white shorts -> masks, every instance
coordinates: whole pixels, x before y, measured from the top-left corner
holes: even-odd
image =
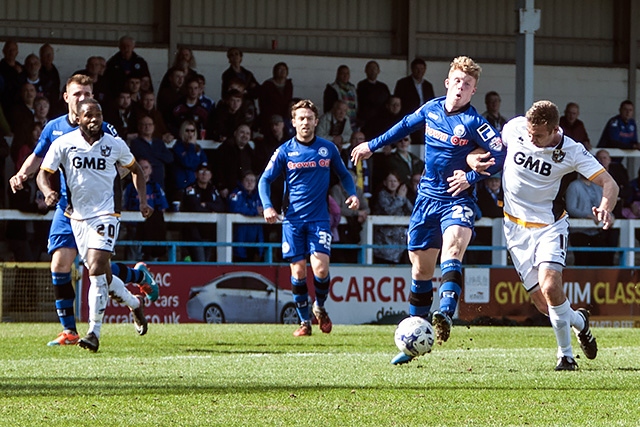
[[[71,225],[80,257],[82,262],[86,262],[87,254],[89,249],[104,250],[113,254],[118,234],[120,223],[120,218],[115,216],[105,215],[84,220],[77,220],[71,219]]]
[[[548,226],[536,228],[530,228],[519,225],[506,218],[504,220],[504,230],[507,246],[512,258],[515,267],[527,291],[531,291],[538,283],[538,270],[541,263],[553,263],[564,267],[566,260],[569,224],[567,215],[565,217]]]

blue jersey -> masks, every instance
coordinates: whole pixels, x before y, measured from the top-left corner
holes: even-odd
[[[259,192],[262,203],[265,209],[273,207],[270,197],[270,185],[279,176],[284,174],[289,196],[289,203],[285,213],[285,221],[329,221],[328,194],[331,170],[336,172],[349,195],[356,195],[356,189],[351,175],[346,168],[334,143],[316,136],[311,143],[305,144],[300,142],[294,137],[283,144],[275,151],[259,181]]]
[[[70,123],[68,114],[59,117],[50,121],[46,124],[34,149],[34,154],[41,159],[44,158],[54,140],[63,135],[77,129],[78,125]],[[66,184],[64,180],[63,174],[60,174],[60,199],[57,205],[64,211],[67,205]],[[105,134],[109,134],[118,138],[117,130],[110,124],[103,122],[102,129]]]
[[[427,102],[415,112],[406,116],[384,134],[367,143],[371,151],[397,141],[419,129],[425,129],[425,173],[420,182],[419,193],[423,196],[444,201],[449,201],[462,197],[471,197],[472,191],[466,192],[454,197],[446,191],[450,187],[447,178],[452,176],[455,170],[467,171],[467,179],[472,188],[475,183],[486,177],[468,169],[466,157],[469,153],[480,146],[491,153],[497,163],[487,170],[491,175],[501,170],[506,154],[500,135],[470,104],[461,110],[454,113],[448,113],[445,109],[445,97],[440,97]]]

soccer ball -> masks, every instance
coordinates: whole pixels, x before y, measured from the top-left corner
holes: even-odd
[[[395,343],[399,350],[410,356],[415,357],[423,355],[430,352],[434,342],[434,331],[432,326],[428,321],[421,317],[417,316],[412,316],[401,321],[398,325],[394,335]]]

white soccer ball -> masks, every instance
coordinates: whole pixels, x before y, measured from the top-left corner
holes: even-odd
[[[415,357],[423,355],[430,352],[434,343],[434,331],[432,326],[428,321],[421,317],[417,316],[412,316],[401,321],[398,325],[394,335],[395,343],[399,350],[410,356]]]

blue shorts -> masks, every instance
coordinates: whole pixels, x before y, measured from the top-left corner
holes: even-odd
[[[48,253],[51,254],[56,250],[60,248],[69,248],[77,251],[77,248],[71,226],[70,219],[64,215],[64,210],[57,206],[54,213],[53,219],[51,223],[48,240]]]
[[[442,245],[442,235],[447,228],[454,225],[473,229],[474,224],[476,204],[471,198],[459,198],[452,201],[442,201],[418,195],[410,220],[408,232],[408,251],[431,249],[429,248],[441,249]]]
[[[317,252],[326,254],[330,256],[331,252],[331,243],[332,237],[329,221],[304,221],[293,223],[285,221],[282,225],[282,248],[283,258],[291,263],[305,259],[308,254],[312,254]]]

